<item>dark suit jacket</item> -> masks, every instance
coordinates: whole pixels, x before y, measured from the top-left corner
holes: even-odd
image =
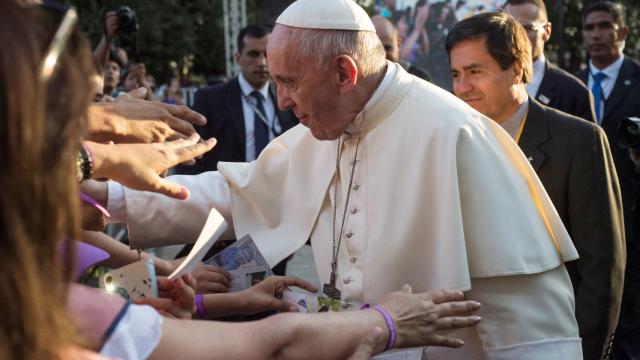
[[[218,161],[241,162],[246,161],[246,141],[245,128],[240,85],[237,77],[229,81],[229,82],[199,89],[195,95],[193,109],[206,117],[207,125],[195,127],[197,131],[204,140],[214,136],[217,140],[217,144],[214,149],[207,153],[193,166],[179,166],[177,172],[183,174],[197,174],[207,171],[217,170]],[[296,125],[298,121],[291,111],[280,111],[277,107],[276,89],[272,86],[270,90],[270,95],[277,112],[277,119],[280,123],[283,132]]]
[[[529,109],[519,145],[540,178],[577,248],[580,258],[566,264],[574,289],[576,300],[576,316],[579,327],[585,359],[599,359],[617,323],[621,300],[624,268],[624,230],[620,189],[606,136],[597,125],[545,106],[530,98]]]
[[[550,63],[549,61],[545,61],[545,73],[538,91],[535,98],[544,105],[584,119],[595,123],[595,117],[593,96],[589,90],[579,79],[574,76]]]
[[[616,336],[623,336],[634,329],[640,329],[640,211],[638,211],[638,181],[629,155],[627,150],[617,145],[617,133],[621,120],[630,116],[640,116],[640,62],[626,56],[617,78],[612,92],[605,102],[602,126],[608,136],[622,191],[623,202],[625,211],[625,221],[627,244],[627,268],[625,274],[624,294],[619,327]],[[587,68],[576,74],[587,85],[589,72]]]

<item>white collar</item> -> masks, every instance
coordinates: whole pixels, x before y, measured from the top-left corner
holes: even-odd
[[[529,105],[529,97],[527,96],[525,100],[518,108],[510,117],[500,124],[507,133],[515,140],[516,140],[520,128],[523,120],[528,113]]]
[[[239,84],[243,95],[249,96],[252,92],[256,90],[244,77],[242,73],[240,73],[238,77]],[[267,82],[263,87],[257,90],[258,91],[262,94],[264,100],[265,99],[269,99],[269,82]]]
[[[394,63],[387,61],[387,65],[386,72],[382,80],[379,85],[374,92],[371,97],[360,112],[355,118],[353,122],[349,125],[345,131],[345,133],[350,134],[355,134],[359,129],[364,117],[364,113],[370,110],[379,102],[387,88],[391,85],[392,81],[396,74],[398,65]]]
[[[589,70],[591,74],[596,74],[594,73],[601,72],[608,76],[606,77],[609,79],[615,80],[623,64],[624,60],[624,56],[622,55],[612,63],[603,69],[599,69],[594,65],[592,60],[590,60],[589,65]]]
[[[537,74],[544,74],[546,58],[545,58],[544,54],[540,54],[539,58],[534,61],[533,64],[533,72],[534,76],[537,76]]]

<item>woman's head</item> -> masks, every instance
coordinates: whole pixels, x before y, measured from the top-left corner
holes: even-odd
[[[35,6],[21,6],[12,1],[2,1],[0,5],[0,42],[12,51],[0,52],[0,145],[0,221],[0,272],[4,283],[0,290],[0,316],[3,320],[0,326],[0,358],[45,358],[53,356],[51,351],[60,346],[60,341],[70,341],[73,335],[63,310],[64,288],[63,259],[57,255],[58,246],[64,239],[76,237],[79,231],[77,193],[75,178],[75,159],[85,127],[86,110],[94,91],[89,77],[94,71],[87,42],[75,26],[63,47],[52,75],[44,82],[40,77],[42,64],[64,14],[62,10]]]

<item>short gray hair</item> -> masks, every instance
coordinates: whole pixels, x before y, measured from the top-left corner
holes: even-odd
[[[386,64],[384,47],[375,32],[367,31],[335,30],[313,29],[298,29],[298,41],[296,48],[298,55],[301,59],[313,59],[317,66],[323,68],[327,66],[329,61],[335,57],[341,55],[347,55],[354,59],[363,77],[376,73]]]

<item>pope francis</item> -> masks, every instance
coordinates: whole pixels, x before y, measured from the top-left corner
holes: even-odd
[[[278,87],[278,107],[293,110],[302,123],[274,140],[253,163],[219,163],[219,171],[171,178],[191,190],[187,201],[172,200],[161,195],[130,190],[112,182],[109,186],[109,207],[115,217],[128,223],[132,247],[149,247],[194,241],[210,209],[215,206],[226,218],[237,238],[250,234],[270,264],[277,264],[311,239],[317,269],[327,295],[361,303],[375,303],[381,295],[409,283],[417,292],[448,288],[466,291],[466,298],[481,301],[483,321],[476,327],[458,330],[466,345],[459,349],[431,348],[382,353],[378,358],[430,359],[582,359],[581,348],[574,312],[573,288],[563,263],[578,256],[559,217],[532,168],[508,133],[449,93],[406,73],[400,65],[386,61],[384,50],[365,11],[351,0],[299,0],[290,5],[277,20],[267,48],[269,70]]]

